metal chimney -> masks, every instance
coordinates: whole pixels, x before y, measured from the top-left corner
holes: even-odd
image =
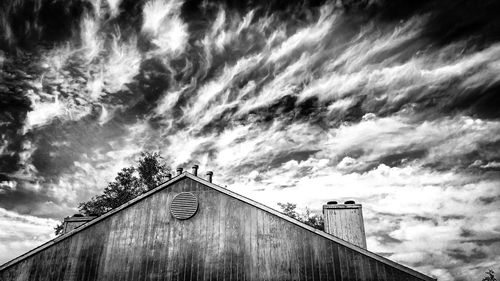
[[[210,183],[212,182],[213,172],[211,171],[209,171],[206,173],[207,177],[207,181],[211,182]]]
[[[365,249],[367,248],[366,241],[366,237],[362,212],[362,204],[357,204],[350,199],[343,204],[339,204],[335,201],[330,201],[325,205],[323,205],[324,224],[325,232]]]
[[[192,174],[195,176],[197,176],[197,172],[199,167],[198,165],[193,165],[192,170]]]
[[[170,173],[168,173],[166,174],[167,180],[171,180],[172,178],[172,174]]]
[[[178,167],[177,170],[177,175],[181,175],[183,171],[183,168],[182,167]]]

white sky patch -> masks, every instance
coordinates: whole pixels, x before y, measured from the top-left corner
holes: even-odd
[[[195,129],[203,126],[210,122],[214,117],[219,115],[226,109],[233,107],[240,103],[241,97],[235,98],[230,98],[231,88],[235,80],[249,73],[261,64],[262,60],[262,55],[256,55],[254,56],[245,57],[237,61],[235,65],[229,66],[226,65],[218,76],[214,79],[200,87],[192,101],[184,110],[186,113],[184,117],[192,124]],[[245,94],[244,90],[241,94]]]
[[[153,36],[152,43],[158,47],[158,51],[172,56],[176,56],[180,54],[184,51],[189,35],[186,24],[182,20],[180,16],[180,9],[183,3],[182,1],[174,0],[150,0],[144,5],[143,12],[143,22],[142,31],[150,33]]]
[[[385,33],[378,30],[376,26],[370,25],[362,30],[359,35],[349,42],[346,49],[340,53],[333,56],[324,67],[325,72],[330,73],[339,68],[348,73],[355,73],[371,64],[370,61],[376,59],[379,54],[389,51],[394,48],[406,43],[410,40],[418,36],[422,29],[422,26],[425,22],[422,17],[415,17],[395,27],[392,32]],[[378,66],[384,66],[393,62],[390,58],[389,60],[383,62]]]
[[[300,86],[305,82],[309,80],[311,75],[311,66],[314,62],[308,54],[304,54],[298,59],[289,65],[279,73],[268,83],[264,85],[260,93],[256,96],[245,101],[240,107],[237,116],[250,112],[251,110],[269,105],[283,97],[289,95],[294,95],[294,92],[300,91]]]
[[[336,18],[332,11],[333,7],[329,6],[322,7],[320,16],[315,24],[301,29],[287,39],[278,47],[272,51],[269,60],[272,63],[276,63],[285,58],[292,55],[296,51],[302,48],[306,49],[315,46],[320,42],[329,34],[330,29]]]
[[[496,169],[500,168],[500,162],[494,161],[492,161],[480,166],[482,168],[486,169],[490,168],[494,168]]]
[[[43,58],[40,66],[46,69],[57,72],[61,70],[65,66],[68,59],[73,53],[74,55],[75,49],[74,51],[68,43],[59,47],[53,49],[47,52]]]
[[[114,92],[120,90],[126,83],[131,82],[133,77],[138,73],[142,58],[136,46],[136,39],[134,38],[127,42],[122,41],[119,36],[115,36],[113,39],[111,51],[108,62],[104,65],[104,80],[106,84],[106,88],[110,91]]]
[[[196,144],[205,143],[209,138],[213,144],[209,147],[216,148],[217,153],[214,159],[214,163],[223,167],[232,167],[243,166],[247,164],[270,163],[280,155],[295,151],[308,150],[318,150],[317,154],[329,160],[333,164],[338,165],[341,170],[361,168],[387,155],[412,151],[422,151],[419,161],[433,163],[437,161],[449,160],[478,149],[481,141],[486,139],[493,142],[499,140],[500,130],[500,124],[496,121],[483,121],[467,117],[445,118],[430,122],[416,123],[401,117],[394,116],[382,118],[370,117],[357,124],[347,124],[335,129],[327,130],[305,123],[297,123],[286,125],[276,122],[272,126],[264,127],[248,125],[228,128],[220,134],[208,136],[202,139],[189,141],[190,135],[184,132],[182,136],[177,134],[170,137],[172,143],[190,143],[189,149],[183,149],[183,161],[187,160],[189,155],[195,151]],[[362,155],[346,157],[345,153],[358,150],[363,151]]]
[[[106,0],[106,2],[107,2],[111,12],[111,16],[113,17],[117,17],[115,16],[119,15],[120,11],[119,7],[122,1],[123,0]]]
[[[177,103],[180,97],[184,90],[186,90],[187,86],[179,90],[174,91],[170,91],[164,94],[160,101],[159,101],[158,105],[155,109],[156,114],[160,115],[165,114],[167,114]]]
[[[210,141],[210,137],[194,138],[187,132],[177,132],[176,134],[172,135],[167,138],[168,144],[167,142],[165,146],[166,148],[162,154],[171,157],[172,163],[172,167],[176,167],[191,160],[194,153],[200,146],[205,143]]]
[[[485,121],[468,117],[443,118],[416,124],[402,117],[393,116],[384,118],[372,118],[353,125],[343,125],[336,129],[329,132],[322,154],[332,157],[352,150],[361,149],[365,152],[360,160],[367,162],[375,160],[385,155],[396,153],[403,153],[413,150],[427,150],[428,153],[423,160],[433,161],[442,160],[455,156],[459,156],[478,149],[482,140],[496,141],[500,132],[500,123],[496,121]]]
[[[101,51],[103,47],[103,43],[98,34],[99,28],[99,19],[94,18],[89,15],[85,15],[82,20],[80,29],[81,35],[82,49],[87,60],[89,62],[98,56]]]
[[[17,182],[15,181],[0,181],[0,194],[3,193],[9,192],[15,190],[16,190],[17,184]]]
[[[0,245],[0,265],[46,242],[50,239],[54,237],[54,228],[58,222],[58,221],[50,219],[44,219],[33,216],[26,215],[22,215],[0,208],[0,241],[3,241]]]
[[[228,46],[230,49],[230,44],[236,42],[242,31],[255,26],[251,24],[255,14],[255,10],[250,11],[242,18],[237,14],[232,13],[228,16],[223,8],[219,7],[217,15],[208,32],[202,40],[202,42],[206,49],[212,49],[217,53],[222,53]]]
[[[29,130],[35,127],[43,126],[50,122],[53,118],[66,115],[68,114],[67,110],[64,104],[59,101],[59,97],[57,95],[53,96],[53,101],[42,101],[39,96],[32,93],[28,93],[31,100],[33,110],[29,111],[27,115],[25,126],[25,130]]]
[[[348,67],[352,64],[351,60],[359,59],[359,54],[369,54],[374,45],[377,46],[376,41],[369,44],[363,42],[362,47],[355,45],[349,48],[361,47],[355,51],[345,51],[352,58],[338,57],[340,61],[334,60],[329,62],[332,72],[327,71],[323,72],[322,77],[311,82],[300,94],[300,100],[315,96],[324,101],[343,99],[352,95],[360,96],[365,95],[372,96],[374,92],[384,92],[374,97],[381,100],[386,97],[388,105],[396,104],[402,101],[409,102],[434,92],[436,88],[447,87],[450,82],[468,75],[459,85],[464,90],[480,86],[486,83],[492,84],[498,81],[498,76],[494,74],[498,67],[500,60],[500,45],[496,44],[480,52],[461,57],[452,62],[439,59],[437,53],[414,58],[402,64],[393,64],[389,58],[386,63],[376,64],[363,64],[354,69]],[[347,67],[338,67],[345,63]],[[390,40],[395,38],[386,38]],[[409,35],[405,33],[405,37]]]

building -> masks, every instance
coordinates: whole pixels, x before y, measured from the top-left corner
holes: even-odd
[[[344,281],[349,280],[431,281],[435,279],[365,250],[364,230],[356,226],[353,231],[338,231],[346,223],[362,219],[360,206],[355,204],[329,204],[324,207],[326,231],[337,228],[337,235],[360,246],[355,245],[325,232],[312,228],[277,211],[211,183],[211,174],[208,181],[196,176],[196,168],[192,173],[182,172],[165,183],[133,200],[64,234],[1,266],[0,281],[23,280],[178,280],[328,280]],[[336,219],[338,213],[344,214]]]

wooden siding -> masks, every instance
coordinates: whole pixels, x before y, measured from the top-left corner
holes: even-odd
[[[103,280],[109,281],[126,280],[306,280],[320,281],[324,280],[351,281],[358,280],[383,281],[405,281],[424,280],[317,234],[273,214],[186,177],[159,191],[59,241],[54,244],[7,267],[0,272],[0,281],[23,280],[76,280],[80,281]],[[168,211],[172,197],[181,192],[193,192],[199,199],[199,211],[189,220],[175,220]]]
[[[362,206],[359,204],[333,204],[329,205],[324,205],[323,209],[325,232],[333,235],[351,243],[359,247],[366,249],[367,247],[362,211]]]

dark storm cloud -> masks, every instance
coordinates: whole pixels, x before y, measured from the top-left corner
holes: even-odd
[[[47,207],[43,212],[42,209],[44,204],[49,202],[58,203],[60,202],[53,202],[58,199],[47,195],[42,192],[31,189],[24,188],[21,181],[14,190],[9,190],[0,192],[0,205],[5,209],[14,211],[21,214],[27,214],[39,216],[44,217],[57,217],[52,214],[48,212]]]
[[[448,251],[448,255],[449,255],[455,259],[459,260],[463,262],[468,262],[466,263],[483,260],[487,257],[487,253],[486,253],[479,249],[473,249],[472,252],[467,252],[460,248],[457,248],[453,249],[449,249]]]
[[[0,41],[2,48],[13,49],[20,47],[32,49],[36,47],[38,42],[46,42],[57,43],[69,39],[77,28],[79,24],[78,19],[82,16],[83,12],[91,7],[89,2],[85,1],[59,1],[37,0],[35,1],[2,1],[0,16],[2,20]]]
[[[401,152],[396,152],[392,154],[388,154],[379,159],[378,162],[392,167],[393,166],[399,166],[405,164],[405,162],[411,161],[417,159],[423,158],[427,154],[427,150],[425,149],[417,149],[415,150],[408,150]]]

